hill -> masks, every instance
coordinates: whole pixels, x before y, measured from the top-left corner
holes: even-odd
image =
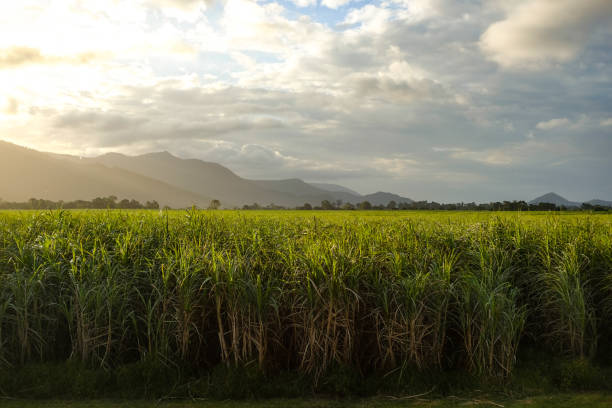
[[[226,206],[240,206],[257,202],[262,205],[272,204],[293,207],[309,202],[313,204],[319,204],[323,199],[333,199],[327,192],[315,188],[297,179],[274,181],[260,181],[244,179],[220,164],[194,159],[184,159],[174,156],[167,152],[160,152],[136,156],[131,156],[115,153],[108,154],[87,160],[93,163],[98,163],[113,168],[119,168],[150,177],[200,195],[204,195],[218,199]]]
[[[154,200],[163,205],[179,208],[193,205],[206,206],[211,201],[210,197],[193,193],[145,176],[117,168],[109,168],[97,163],[90,163],[86,160],[63,160],[48,154],[0,141],[0,198],[7,201],[26,201],[32,198],[42,198],[55,201],[90,200],[96,197],[114,196],[133,199],[143,202]]]
[[[318,204],[324,200],[332,202],[342,201],[344,203],[349,203],[356,204],[366,200],[362,195],[350,193],[345,191],[331,191],[319,188],[311,183],[307,183],[299,179],[287,179],[285,180],[254,180],[257,184],[269,190],[291,194],[298,197],[304,202],[308,202],[312,204]],[[344,187],[343,190],[350,190]]]
[[[265,190],[286,193],[294,195],[298,197],[310,196],[313,197],[317,196],[326,197],[325,199],[330,199],[332,196],[329,191],[321,189],[303,181],[304,180],[293,178],[295,179],[273,180],[250,180]]]
[[[545,194],[534,199],[528,202],[530,204],[551,203],[558,206],[573,207],[580,207],[582,203],[574,202],[570,201],[563,197],[553,192]]]
[[[415,202],[409,198],[403,197],[396,194],[385,192],[378,192],[362,196],[362,201],[369,201],[373,205],[387,205],[391,201],[395,201],[397,204],[402,203],[410,203]]]
[[[594,199],[587,202],[587,203],[595,206],[596,205],[602,206],[605,207],[612,207],[612,201],[609,201],[597,199]]]
[[[251,180],[241,177],[220,164],[194,159],[183,159],[166,152],[158,152],[135,156],[113,153],[104,154],[98,157],[82,158],[70,155],[39,152],[5,142],[0,142],[0,153],[2,177],[0,181],[0,197],[7,201],[26,201],[31,198],[40,198],[57,201],[88,200],[96,197],[113,195],[122,198],[132,198],[143,202],[155,200],[164,205],[181,208],[193,205],[205,208],[213,198],[220,200],[223,206],[228,208],[257,203],[263,206],[274,204],[287,207],[296,207],[308,202],[315,207],[325,200],[335,203],[339,202],[356,204],[367,200],[373,205],[387,205],[389,201],[411,203],[410,199],[395,194],[379,192],[363,196],[341,185],[318,183],[308,183],[298,179],[266,180]]]
[[[309,182],[310,185],[320,189],[323,190],[330,192],[342,192],[351,194],[357,196],[361,196],[361,194],[353,190],[343,186],[335,184],[323,183],[317,183]]]

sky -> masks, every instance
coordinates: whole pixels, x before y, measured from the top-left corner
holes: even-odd
[[[612,0],[276,0],[22,0],[0,2],[0,139],[41,150],[91,156],[113,151],[131,155],[166,150],[180,157],[220,162],[243,177],[262,179],[301,178],[307,181],[338,183],[362,192],[389,191],[415,199],[448,202],[530,199],[553,190],[571,200],[612,199]]]

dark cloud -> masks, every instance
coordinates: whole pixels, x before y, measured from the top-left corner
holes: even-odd
[[[376,98],[390,102],[411,102],[417,100],[443,100],[449,97],[441,85],[431,80],[426,79],[407,81],[409,80],[398,80],[386,77],[363,77],[354,79],[351,84],[357,97]]]
[[[148,119],[142,119],[132,118],[116,113],[112,113],[92,111],[74,111],[63,114],[60,114],[55,120],[55,128],[66,129],[81,131],[84,130],[114,133],[133,130],[135,128],[148,121]]]

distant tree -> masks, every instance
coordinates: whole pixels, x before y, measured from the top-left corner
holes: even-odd
[[[397,208],[397,203],[393,200],[391,200],[387,205],[387,209],[392,210],[398,209]]]
[[[221,204],[219,200],[215,199],[213,199],[210,203],[208,209],[215,210],[219,208]]]
[[[339,207],[340,209],[343,203],[343,200],[339,199],[337,199],[335,203],[335,207],[339,209]]]
[[[0,201],[0,208],[5,209],[33,209],[40,210],[63,209],[105,209],[109,208],[130,209],[140,209],[144,208],[155,209],[159,209],[159,205],[157,201],[147,202],[145,206],[134,199],[129,200],[125,199],[118,201],[114,195],[109,197],[97,197],[90,201],[81,200],[69,201],[64,201],[60,200],[56,202],[49,200],[32,198],[25,202],[12,202]]]
[[[321,209],[324,210],[332,210],[335,208],[333,204],[329,201],[327,200],[323,200],[321,203]]]
[[[347,203],[344,204],[341,208],[344,210],[355,210],[355,206],[352,204],[347,202]]]
[[[414,204],[413,204],[406,202],[401,202],[399,205],[399,209],[401,210],[405,210],[409,209],[414,208]]]
[[[372,209],[372,206],[370,202],[368,201],[363,201],[363,202],[357,204],[358,209],[363,210],[368,210]]]
[[[256,210],[261,209],[261,206],[257,203],[253,203],[255,204],[249,205],[245,204],[243,207],[244,210]]]
[[[309,203],[304,203],[303,207],[301,208],[304,210],[312,210],[312,205]]]
[[[104,208],[105,201],[104,199],[100,197],[97,197],[92,200],[92,208],[94,208],[99,209]]]
[[[149,209],[159,209],[160,207],[159,203],[157,201],[153,200],[154,201],[147,201],[146,204],[146,208]]]

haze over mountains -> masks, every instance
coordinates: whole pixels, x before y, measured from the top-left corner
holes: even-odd
[[[120,198],[132,198],[142,202],[154,200],[172,207],[182,207],[190,204],[207,205],[210,201],[210,197],[187,191],[151,178],[119,168],[110,168],[98,163],[86,161],[79,162],[78,158],[62,159],[61,156],[47,154],[0,141],[0,198],[6,201],[26,201],[32,198],[40,198],[57,201],[68,201],[115,195]]]
[[[58,201],[85,200],[113,195],[122,198],[134,199],[143,202],[156,200],[160,205],[181,208],[193,206],[206,207],[214,199],[220,200],[223,207],[230,208],[256,203],[264,206],[272,204],[288,207],[302,206],[306,203],[317,205],[326,200],[332,203],[340,202],[355,204],[366,201],[374,205],[386,205],[391,201],[398,203],[413,203],[411,199],[390,193],[382,192],[364,195],[340,185],[323,183],[308,183],[300,179],[262,180],[251,180],[240,177],[229,169],[219,164],[195,159],[181,159],[167,152],[160,152],[134,156],[112,153],[92,158],[86,158],[42,152],[0,141],[0,200],[21,202],[36,198]],[[530,201],[530,204],[549,203],[567,207],[580,207],[582,203],[570,201],[554,193],[549,193]],[[586,202],[593,205],[612,206],[612,201],[593,200]]]
[[[240,177],[225,167],[218,164],[194,159],[182,159],[165,152],[152,153],[138,156],[128,156],[116,153],[111,153],[93,158],[85,158],[41,152],[0,141],[0,198],[6,201],[26,201],[31,198],[40,198],[65,201],[114,195],[120,198],[133,198],[139,201],[157,200],[160,204],[178,208],[194,205],[206,207],[212,199],[219,199],[224,207],[234,207],[256,203],[264,206],[272,203],[293,208],[308,203],[315,205],[324,200],[335,202],[339,200],[352,203],[367,201],[374,205],[385,205],[391,200],[410,203],[412,199],[389,193],[378,193],[362,195],[344,187],[331,184],[310,184],[298,179],[274,180],[250,180]]]

